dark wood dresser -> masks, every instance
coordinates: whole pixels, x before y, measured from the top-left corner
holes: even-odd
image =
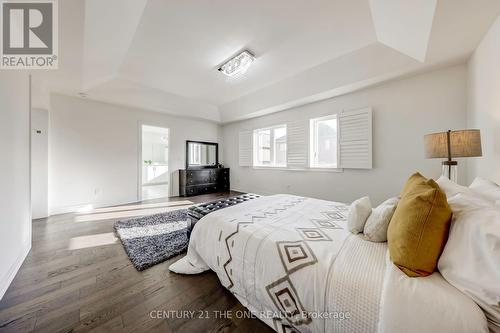
[[[230,168],[207,168],[205,169],[199,169],[179,170],[179,196],[191,196],[216,192],[221,191],[230,191]]]

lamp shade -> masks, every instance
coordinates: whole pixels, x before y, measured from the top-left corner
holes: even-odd
[[[469,129],[467,130],[459,130],[429,134],[424,136],[425,154],[425,158],[472,157],[477,157],[482,156],[480,130],[476,129]],[[449,148],[448,145],[448,132],[449,134]]]

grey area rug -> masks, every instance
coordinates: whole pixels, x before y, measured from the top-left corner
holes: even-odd
[[[181,209],[164,213],[119,221],[115,223],[115,230],[123,245],[128,256],[137,270],[141,271],[175,256],[181,253],[187,248],[188,240],[186,231],[187,225],[187,209]]]

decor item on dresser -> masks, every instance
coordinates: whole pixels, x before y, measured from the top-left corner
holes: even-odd
[[[216,192],[221,191],[229,191],[230,187],[229,168],[211,168],[209,169],[203,169],[195,170],[197,169],[179,170],[179,196],[191,196]]]
[[[241,203],[254,199],[259,198],[260,195],[249,193],[225,199],[217,200],[206,203],[201,204],[188,208],[188,216],[187,233],[189,237],[194,226],[200,219],[209,213]]]
[[[456,183],[458,178],[457,161],[453,161],[452,158],[463,157],[478,157],[482,156],[480,130],[476,129],[469,129],[467,130],[458,130],[429,134],[424,136],[425,154],[425,158],[447,158],[447,160],[442,162],[442,175],[445,176]]]

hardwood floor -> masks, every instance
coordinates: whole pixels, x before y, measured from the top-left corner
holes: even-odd
[[[127,205],[104,209],[99,209],[86,213],[60,215],[33,221],[33,247],[4,297],[0,302],[0,332],[220,332],[273,332],[270,328],[255,318],[238,319],[235,314],[245,310],[232,294],[220,285],[216,275],[212,271],[192,276],[178,275],[168,271],[168,266],[180,257],[176,257],[142,272],[136,271],[127,256],[120,241],[113,238],[113,225],[118,220],[131,216],[156,212],[163,209],[179,208],[186,204],[186,200],[196,203],[237,195],[237,191],[186,198],[174,198],[144,202],[140,205]],[[231,311],[233,319],[223,318],[218,311]],[[208,314],[208,318],[200,318],[200,314]],[[169,315],[174,318],[160,318]]]

